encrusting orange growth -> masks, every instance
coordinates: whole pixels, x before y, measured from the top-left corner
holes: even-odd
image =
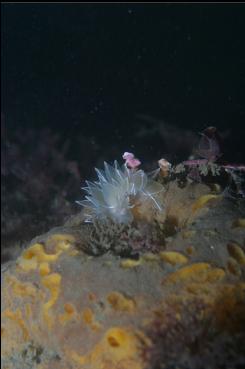
[[[36,270],[39,266],[41,275],[45,275],[49,273],[49,267],[46,263],[55,262],[62,253],[69,250],[71,246],[71,244],[75,242],[75,238],[71,235],[67,234],[53,234],[47,239],[46,243],[47,249],[53,249],[54,253],[47,253],[43,244],[41,243],[35,243],[22,253],[21,257],[18,260],[18,265],[21,271],[28,272],[32,270]]]
[[[48,263],[46,262],[44,262],[40,264],[39,268],[39,272],[41,276],[44,276],[49,274],[50,272],[50,267]]]
[[[60,253],[60,251],[59,251],[55,254],[49,254],[44,251],[44,247],[42,244],[36,243],[28,249],[23,252],[22,257],[27,260],[29,260],[34,258],[38,261],[36,262],[47,262],[56,261]]]
[[[68,303],[67,302],[64,306],[64,309],[67,314],[71,315],[75,313],[75,309],[73,305]]]
[[[64,325],[65,324],[72,319],[76,317],[76,311],[75,307],[71,304],[70,303],[66,303],[64,304],[64,308],[65,312],[64,313],[59,315],[59,319],[60,323]]]
[[[42,278],[42,283],[45,287],[49,289],[51,296],[49,300],[45,303],[44,302],[43,309],[44,319],[47,323],[50,329],[54,321],[53,320],[53,319],[49,313],[50,308],[53,306],[58,298],[60,291],[61,275],[57,273],[54,273],[49,275]]]
[[[23,252],[22,256],[18,259],[18,265],[22,271],[27,272],[37,269],[39,265],[45,262],[55,262],[59,256],[62,252],[61,250],[59,251],[55,254],[49,254],[45,252],[44,247],[42,244],[37,243],[32,246]]]
[[[230,257],[227,262],[227,270],[232,274],[239,276],[241,276],[241,269],[239,263],[232,257]]]
[[[183,267],[165,278],[162,283],[177,283],[200,282],[198,283],[207,282],[214,282],[222,279],[225,275],[225,273],[223,269],[217,268],[212,268],[210,264],[206,263],[195,263],[184,267]]]
[[[118,292],[112,292],[107,296],[107,300],[110,304],[112,308],[116,311],[128,312],[132,312],[135,311],[136,305],[133,299],[128,298],[126,297],[122,294]]]
[[[6,318],[10,319],[16,323],[20,328],[22,332],[23,336],[23,340],[25,341],[29,339],[29,335],[28,330],[25,324],[24,320],[22,316],[21,310],[19,309],[14,312],[8,309],[2,313],[2,318]]]
[[[130,348],[129,345],[132,339],[132,337],[125,329],[121,328],[115,328],[113,327],[106,333],[105,338],[110,346],[113,347],[123,347],[128,349]]]
[[[85,323],[89,326],[90,326],[92,330],[97,331],[101,329],[101,324],[99,322],[95,321],[94,315],[91,309],[89,308],[85,308],[82,313],[82,318]]]
[[[158,255],[154,254],[149,252],[150,253],[146,253],[142,255],[141,259],[148,262],[153,262],[154,260],[154,262],[159,260]]]
[[[16,277],[8,275],[6,278],[6,282],[9,283],[9,288],[11,288],[13,292],[16,296],[27,297],[35,297],[37,293],[37,290],[32,283],[28,282],[23,282],[19,281]]]
[[[126,269],[129,268],[134,268],[142,264],[142,260],[141,259],[137,260],[130,259],[127,259],[123,260],[120,264],[121,267]]]
[[[47,247],[52,247],[53,246],[56,252],[63,251],[67,251],[70,247],[75,241],[75,239],[73,235],[67,234],[52,234],[48,239],[46,243]]]
[[[91,309],[89,308],[85,308],[82,314],[84,322],[87,324],[90,324],[88,325],[92,324],[93,320],[93,313]]]
[[[96,297],[95,293],[91,292],[89,292],[88,297],[89,301],[93,302],[96,301],[97,298]]]
[[[245,265],[245,254],[241,247],[237,244],[233,242],[230,242],[227,246],[229,252],[232,257],[241,265]]]
[[[53,273],[49,275],[42,278],[42,284],[47,288],[48,288],[51,294],[51,298],[50,299],[45,305],[46,306],[49,308],[53,306],[57,299],[59,294],[60,288],[61,279],[61,275],[57,273]]]
[[[80,365],[85,365],[93,362],[93,369],[108,369],[115,368],[119,365],[121,369],[143,369],[144,365],[140,358],[139,351],[139,340],[137,336],[137,332],[134,332],[129,329],[121,327],[112,327],[105,333],[102,339],[88,354],[84,355],[80,355],[73,351],[69,353],[71,357],[74,361]]]
[[[197,199],[192,206],[192,211],[194,212],[200,209],[204,206],[206,205],[206,203],[213,199],[217,199],[221,197],[220,196],[211,194],[206,194],[208,195],[204,195]]]
[[[173,265],[180,264],[185,264],[188,262],[188,258],[182,254],[178,253],[180,252],[168,251],[162,251],[164,252],[160,252],[159,255],[162,260]]]

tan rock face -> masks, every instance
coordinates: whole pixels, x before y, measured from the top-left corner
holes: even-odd
[[[172,324],[173,316],[176,322],[186,318],[182,306],[192,306],[193,301],[203,301],[202,315],[206,317],[215,317],[215,328],[233,333],[240,332],[245,314],[244,249],[242,228],[232,226],[234,219],[242,218],[234,209],[226,213],[224,220],[219,222],[224,206],[223,202],[210,197],[197,199],[201,196],[206,196],[203,186],[187,207],[188,192],[182,194],[182,203],[170,205],[174,198],[168,194],[169,213],[180,218],[181,227],[159,254],[146,253],[141,254],[138,260],[126,259],[108,254],[98,257],[88,256],[77,248],[82,236],[74,226],[56,229],[34,241],[22,254],[2,275],[2,369],[28,369],[32,368],[45,369],[142,369],[155,368],[146,353],[156,352],[151,348],[154,342],[148,333],[155,315],[164,320],[167,327]],[[170,307],[174,315],[163,314]],[[185,222],[192,215],[196,222]],[[178,192],[177,198],[180,202],[181,196]],[[193,203],[195,208],[195,215],[193,215]],[[210,244],[215,248],[210,250]],[[223,228],[222,234],[219,227]]]

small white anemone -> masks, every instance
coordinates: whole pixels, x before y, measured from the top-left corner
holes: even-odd
[[[104,170],[99,170],[95,167],[98,177],[98,181],[92,182],[86,181],[87,186],[81,188],[87,192],[87,194],[84,201],[75,201],[84,207],[88,210],[86,214],[86,222],[92,222],[94,218],[110,218],[114,221],[121,223],[130,223],[133,219],[132,209],[138,200],[142,201],[144,197],[151,200],[156,208],[161,212],[162,209],[155,196],[164,190],[162,185],[152,179],[152,175],[148,175],[142,170],[133,170],[128,168],[125,164],[120,168],[117,161],[114,161],[114,167],[104,162]]]

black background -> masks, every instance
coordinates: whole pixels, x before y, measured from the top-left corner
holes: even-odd
[[[134,143],[134,135],[140,126],[136,122],[136,114],[145,114],[167,122],[171,125],[199,132],[210,124],[222,131],[228,132],[227,146],[229,150],[230,160],[242,161],[244,157],[245,98],[244,94],[245,78],[245,4],[98,4],[67,3],[53,4],[9,4],[2,4],[2,111],[5,115],[6,124],[9,132],[17,127],[32,128],[49,127],[71,137],[81,135],[89,137],[94,136],[103,145],[117,144],[122,148],[129,149]],[[159,148],[161,142],[157,141],[151,143],[151,148],[144,147],[145,151]],[[140,140],[136,145],[140,150]]]

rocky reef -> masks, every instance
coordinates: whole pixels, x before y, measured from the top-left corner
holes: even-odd
[[[201,183],[187,183],[184,187],[172,180],[162,195],[165,210],[158,220],[161,243],[157,249],[146,248],[131,256],[123,256],[110,250],[97,256],[88,253],[88,245],[92,244],[90,229],[83,224],[83,213],[70,218],[63,226],[52,229],[47,233],[34,239],[17,260],[2,265],[2,369],[98,369],[223,368],[242,368],[245,364],[245,356],[242,348],[245,338],[245,209],[244,201],[224,197],[218,190]],[[145,217],[140,221],[151,225],[155,216],[144,208]]]

